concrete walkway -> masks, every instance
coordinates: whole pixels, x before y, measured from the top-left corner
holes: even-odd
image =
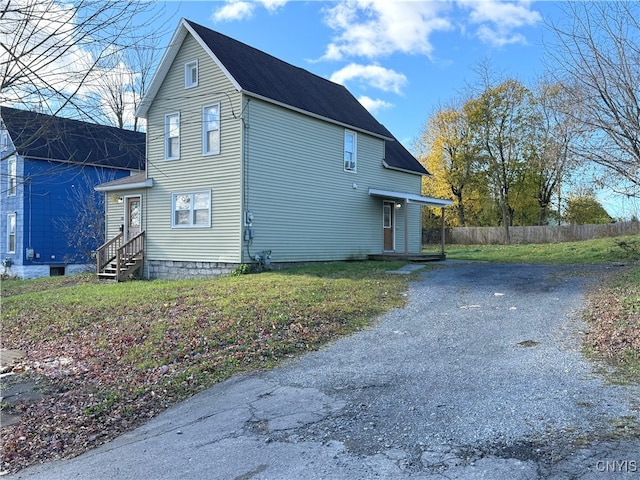
[[[585,290],[604,271],[604,267],[568,267],[447,263],[421,273],[422,280],[411,287],[408,307],[387,313],[375,326],[270,372],[232,378],[168,410],[144,426],[78,458],[30,468],[6,478],[35,480],[108,479],[146,480],[173,479],[453,479],[551,479],[640,478],[639,388],[607,385],[580,353],[580,338],[585,326],[579,319]]]

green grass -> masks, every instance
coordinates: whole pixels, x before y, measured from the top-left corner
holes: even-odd
[[[640,260],[640,236],[621,236],[621,237],[597,239],[579,242],[570,242],[550,244],[512,245],[449,245],[446,250],[447,258],[495,262],[518,263],[578,264],[584,263],[589,264],[635,261]]]
[[[370,325],[378,315],[404,305],[409,276],[384,273],[402,266],[402,262],[337,262],[253,275],[240,275],[213,279],[180,281],[136,281],[117,284],[98,283],[93,274],[28,280],[3,280],[0,286],[2,293],[2,347],[20,349],[28,353],[29,375],[36,376],[53,395],[38,407],[26,409],[21,424],[3,429],[9,439],[2,452],[14,462],[0,468],[11,470],[54,456],[76,454],[136,426],[168,406],[234,374],[269,368]],[[617,367],[627,381],[640,381],[640,268],[635,267],[605,282],[587,309],[591,330],[585,350]],[[448,258],[506,262],[548,263],[630,263],[639,258],[640,240],[637,236],[576,243],[537,245],[448,247]],[[51,441],[64,449],[50,453]],[[29,438],[29,449],[23,448],[22,438]],[[74,436],[60,434],[72,430]]]
[[[376,317],[392,308],[404,306],[409,277],[384,273],[402,266],[403,262],[343,262],[304,267],[277,272],[188,281],[137,281],[115,284],[98,283],[92,276],[74,276],[22,281],[2,281],[2,347],[20,349],[28,353],[29,372],[52,392],[67,392],[23,413],[23,421],[6,432],[9,439],[2,453],[14,463],[0,467],[10,470],[41,460],[48,455],[50,442],[71,428],[75,434],[61,441],[67,454],[76,453],[136,425],[170,405],[235,374],[269,368],[368,326]],[[29,438],[29,449],[22,448],[20,438]]]

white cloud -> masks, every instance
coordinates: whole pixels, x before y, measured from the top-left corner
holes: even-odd
[[[335,32],[335,36],[326,48],[322,60],[341,60],[345,58],[359,56],[373,58],[388,55],[396,52],[425,55],[431,58],[434,48],[430,39],[433,34],[440,31],[449,31],[456,27],[464,31],[473,25],[477,37],[484,42],[496,46],[525,41],[525,36],[515,31],[520,27],[532,25],[541,21],[540,13],[531,9],[531,2],[527,0],[504,1],[500,0],[458,0],[454,2],[436,1],[364,0],[343,0],[325,10],[325,23]],[[456,5],[462,8],[453,9]]]
[[[338,60],[352,56],[363,56],[371,58],[398,52],[430,55],[433,49],[428,37],[433,32],[451,29],[451,23],[442,14],[450,8],[448,2],[402,2],[386,0],[356,0],[341,2],[325,11],[325,23],[338,33],[325,51],[324,59]]]
[[[405,75],[398,73],[393,70],[376,65],[363,65],[352,63],[331,75],[330,80],[337,83],[344,84],[351,80],[356,80],[361,79],[367,82],[367,84],[384,91],[389,91],[400,94],[402,89],[407,83],[407,79]]]
[[[380,110],[387,109],[393,107],[393,104],[379,99],[373,99],[367,96],[359,96],[358,100],[370,113],[374,113]]]
[[[472,25],[478,25],[476,35],[483,42],[499,47],[514,43],[526,43],[526,38],[520,33],[514,32],[519,28],[536,24],[542,20],[541,14],[537,11],[531,9],[531,2],[527,0],[519,0],[511,2],[496,0],[459,0],[459,5],[470,12],[468,22]]]
[[[261,5],[270,12],[274,12],[287,3],[288,0],[264,0],[252,1],[230,0],[226,0],[225,4],[221,7],[214,10],[211,17],[214,22],[220,22],[242,20],[252,16],[256,7]]]
[[[251,2],[241,1],[230,1],[223,6],[215,10],[212,15],[212,20],[215,22],[220,22],[240,20],[250,17],[253,13],[255,4]]]

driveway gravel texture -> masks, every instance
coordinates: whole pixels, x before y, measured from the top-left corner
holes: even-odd
[[[29,468],[7,478],[60,480],[79,479],[372,479],[545,479],[640,478],[640,389],[636,386],[607,384],[599,368],[581,355],[581,337],[586,327],[581,318],[586,290],[603,275],[614,273],[616,267],[592,266],[505,265],[447,261],[424,269],[408,291],[408,305],[382,316],[370,328],[271,371],[232,378],[177,405],[136,430],[79,457]]]

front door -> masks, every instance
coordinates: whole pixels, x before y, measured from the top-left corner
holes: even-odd
[[[394,228],[394,202],[383,201],[383,251],[394,251],[395,247]]]
[[[128,240],[136,236],[141,233],[141,196],[133,196],[131,197],[126,197],[125,234],[125,240]]]

